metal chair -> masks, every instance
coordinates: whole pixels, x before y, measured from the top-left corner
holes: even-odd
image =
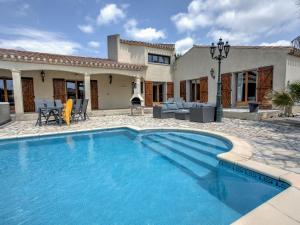
[[[63,105],[61,99],[56,99],[54,100],[55,104],[56,107],[60,107],[63,108]]]
[[[89,117],[87,113],[87,108],[89,100],[90,99],[84,99],[79,115],[81,119],[86,120],[88,118],[89,120]]]
[[[72,116],[72,121],[78,121],[78,120],[80,116],[81,107],[82,99],[76,99],[76,102],[74,106],[73,105]]]
[[[45,108],[46,107],[45,102],[44,100],[38,99],[34,99],[35,105],[35,112],[39,113],[38,118],[36,122],[35,127],[39,122],[40,119],[41,121],[43,117],[45,119],[45,123],[47,123],[47,116],[48,118],[47,110],[42,109],[40,112],[41,107],[42,108]]]

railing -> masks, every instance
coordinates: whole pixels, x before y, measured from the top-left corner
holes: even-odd
[[[300,36],[299,36],[296,38],[291,42],[292,46],[290,53],[291,54],[296,56],[300,56]]]

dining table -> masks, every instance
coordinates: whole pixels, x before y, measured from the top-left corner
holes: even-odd
[[[58,123],[61,127],[62,123],[62,116],[63,107],[55,106],[48,106],[46,107],[40,107],[38,111],[38,122],[39,126],[42,126],[42,115],[45,115],[46,117],[46,123],[48,123],[50,117],[52,116],[54,117],[54,121]]]

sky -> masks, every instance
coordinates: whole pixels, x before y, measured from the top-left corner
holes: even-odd
[[[120,34],[123,39],[136,40],[157,43],[175,43],[177,52],[183,54],[195,44],[206,45],[216,41],[221,37],[232,45],[289,45],[291,40],[300,35],[300,6],[296,4],[298,0],[117,0],[113,1],[109,0],[0,0],[0,48],[7,48],[61,54],[89,56],[107,58],[107,35],[114,34]]]

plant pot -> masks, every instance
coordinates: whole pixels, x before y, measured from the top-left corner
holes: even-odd
[[[247,104],[249,105],[249,112],[251,113],[258,112],[259,106],[259,104],[257,103],[251,103]]]

